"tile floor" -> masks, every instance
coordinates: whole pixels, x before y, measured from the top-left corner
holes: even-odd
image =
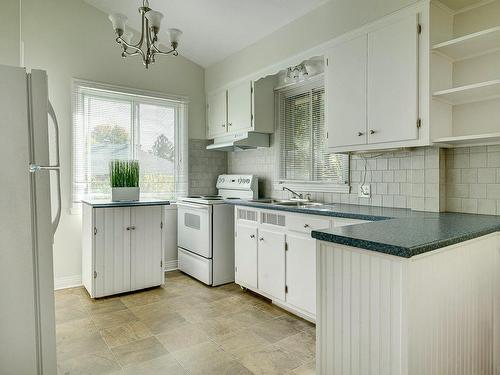
[[[315,326],[272,305],[268,301],[248,292],[243,292],[235,283],[215,288],[210,288],[179,272],[169,272],[164,287],[92,301],[82,287],[57,291],[55,295],[57,332],[58,374],[66,375],[81,374],[136,374],[196,374],[211,375],[276,374],[297,375],[314,374],[315,360]]]

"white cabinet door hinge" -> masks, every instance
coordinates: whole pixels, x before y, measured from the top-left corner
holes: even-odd
[[[422,32],[422,25],[420,24],[417,25],[417,30],[418,34],[421,34]]]
[[[93,276],[95,278],[97,278],[97,273],[98,272],[94,271]]]
[[[418,119],[417,120],[417,124],[416,122],[417,128],[420,128],[422,124],[422,120],[420,118]]]
[[[326,61],[326,66],[329,66],[329,58],[327,58]]]
[[[93,231],[94,233],[94,235],[97,235],[97,229],[95,226]]]
[[[163,229],[163,220],[160,224],[160,228]]]
[[[163,268],[163,262],[161,259],[160,264],[160,268],[164,269]]]
[[[288,251],[288,244],[289,243],[285,242],[285,251]]]
[[[235,273],[237,273],[237,266],[235,266]]]
[[[288,291],[288,286],[285,286],[285,292],[287,295]]]

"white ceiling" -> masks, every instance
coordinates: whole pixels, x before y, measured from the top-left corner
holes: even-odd
[[[150,0],[150,8],[162,12],[165,16],[162,25],[160,41],[169,42],[166,33],[166,28],[180,28],[183,32],[179,49],[180,54],[205,67],[222,60],[228,56],[250,45],[283,26],[300,17],[326,1],[322,0]],[[125,14],[129,19],[129,25],[136,30],[140,30],[140,18],[137,8],[142,4],[142,0],[84,0],[88,3],[107,13],[117,12]]]
[[[482,0],[440,0],[440,1],[451,9],[454,10],[459,10],[469,6],[474,5],[480,2]]]

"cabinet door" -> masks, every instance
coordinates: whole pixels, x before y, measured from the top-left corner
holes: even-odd
[[[391,25],[387,26],[368,34],[368,143],[381,143],[416,139],[418,135],[417,123],[418,115],[418,15],[411,15]]]
[[[94,297],[100,297],[108,295],[130,291],[130,267],[131,263],[130,252],[130,233],[127,229],[130,225],[130,208],[95,208],[95,226],[96,230],[95,234],[94,245]]]
[[[162,236],[162,214],[163,206],[142,206],[131,208],[131,266],[130,270],[131,278],[131,289],[135,290],[159,285],[163,284],[164,274],[162,264],[163,255]]]
[[[307,237],[295,235],[287,235],[286,268],[286,280],[287,290],[286,299],[288,303],[314,315],[316,314],[316,240]]]
[[[325,83],[327,99],[326,111],[328,131],[328,147],[334,147],[366,144],[367,139],[366,132],[366,94],[367,80],[366,76],[367,62],[367,35],[357,38],[333,47],[327,54],[327,64],[325,78]]]
[[[226,110],[227,102],[226,91],[224,90],[207,96],[207,134],[209,138],[220,136],[226,134],[227,130],[227,125]]]
[[[237,224],[237,234],[235,244],[235,282],[239,284],[242,283],[250,287],[257,288],[257,228],[240,224]]]
[[[258,235],[259,239],[258,246],[258,288],[271,296],[284,301],[285,299],[285,235],[282,233],[259,229]]]
[[[229,88],[227,93],[228,107],[228,131],[233,132],[252,128],[252,101],[251,82],[247,81],[236,86]]]

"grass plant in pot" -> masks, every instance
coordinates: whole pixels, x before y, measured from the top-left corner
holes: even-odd
[[[112,190],[112,201],[138,201],[140,196],[139,179],[139,162],[136,160],[112,160],[110,163],[110,178]]]

